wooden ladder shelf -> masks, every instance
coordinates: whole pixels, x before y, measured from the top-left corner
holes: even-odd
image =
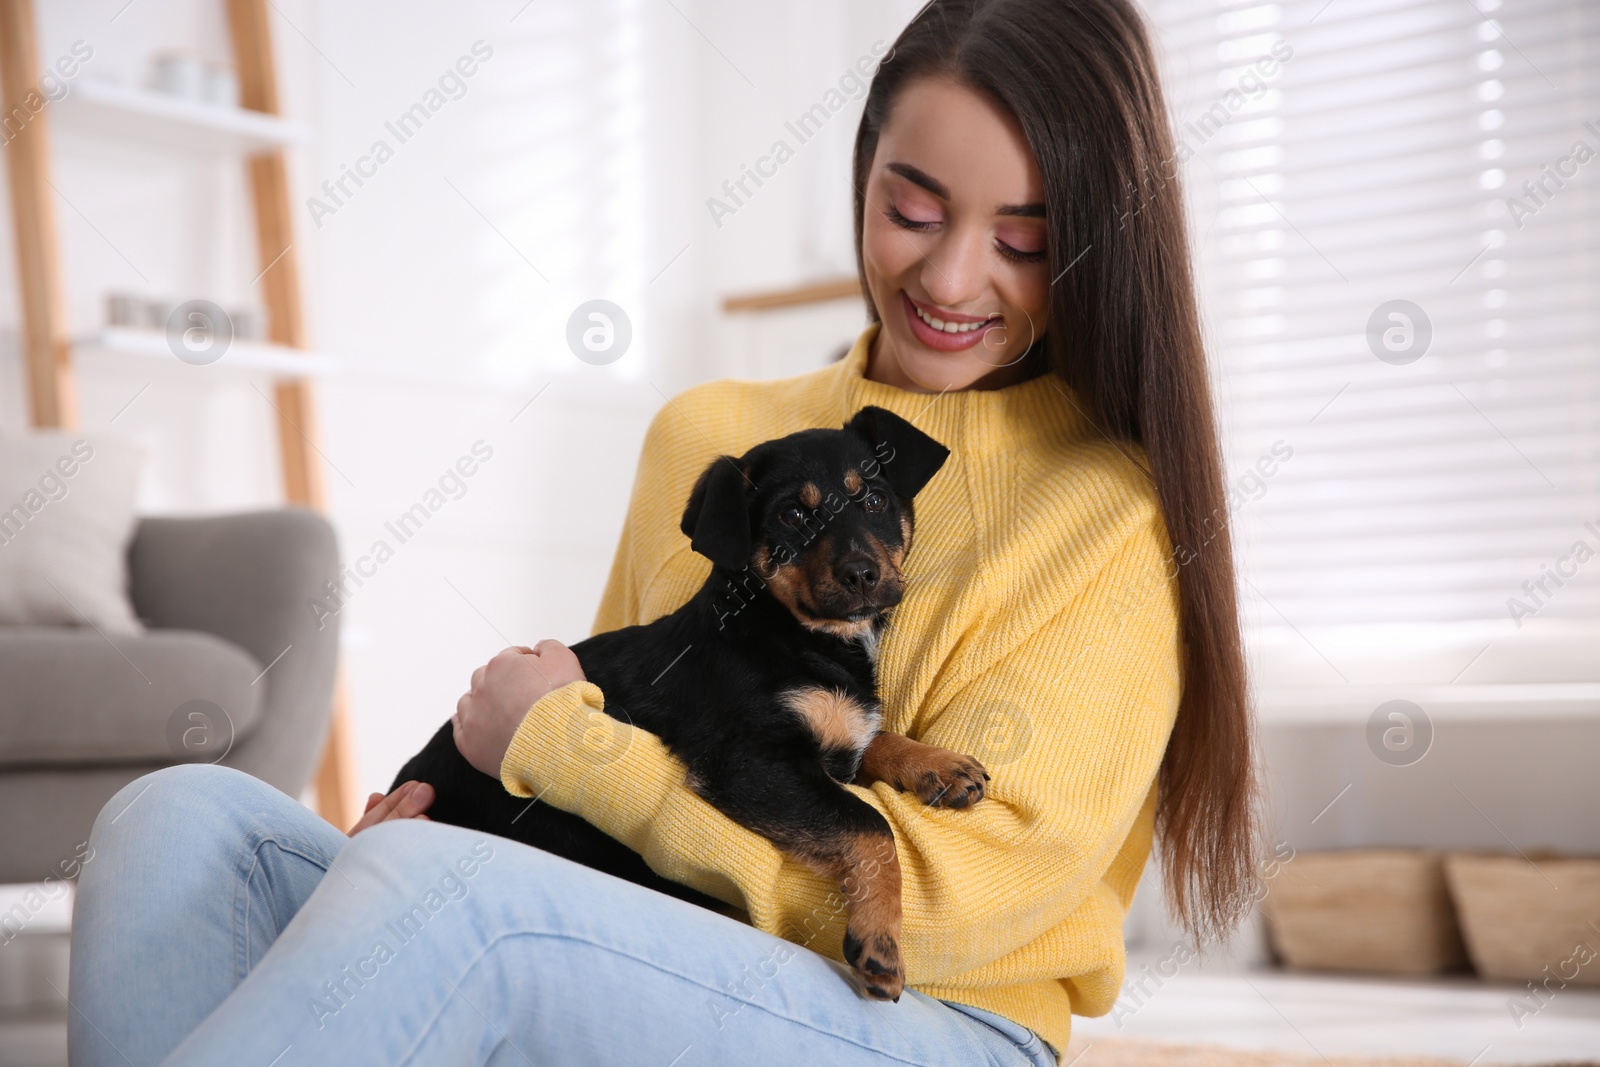
[[[50,186],[49,113],[41,110],[9,141],[7,153],[22,302],[24,366],[27,374],[29,417],[35,428],[72,428],[79,420],[62,283],[60,250]],[[248,157],[261,283],[272,343],[294,349],[307,349],[284,149],[279,146]],[[306,378],[277,379],[274,388],[282,476],[286,501],[323,512],[326,504],[321,468],[315,461],[317,431],[312,386]],[[267,0],[227,0],[242,108],[272,116],[281,115]],[[336,680],[329,732],[316,780],[319,814],[343,830],[358,817],[345,687],[342,678]],[[5,113],[12,113],[39,84],[36,31],[31,0],[0,0],[0,85]]]

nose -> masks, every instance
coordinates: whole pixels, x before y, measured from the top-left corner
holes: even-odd
[[[968,230],[950,229],[939,242],[938,247],[924,257],[925,265],[920,278],[929,299],[943,306],[954,309],[975,301],[983,294],[986,277],[983,266],[989,255],[990,242],[986,234],[979,227]]]
[[[837,574],[838,579],[842,584],[854,588],[858,593],[865,594],[871,592],[878,583],[880,575],[876,563],[866,556],[857,556],[847,559],[839,568]]]

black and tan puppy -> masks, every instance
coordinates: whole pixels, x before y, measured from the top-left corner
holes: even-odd
[[[840,786],[885,781],[931,804],[960,809],[983,798],[988,775],[976,759],[878,730],[882,715],[876,687],[876,654],[887,613],[903,596],[902,562],[912,543],[914,497],[949,456],[946,448],[888,410],[868,406],[840,430],[806,430],[758,445],[740,457],[721,456],[703,472],[691,494],[680,526],[696,550],[713,561],[712,574],[687,605],[651,623],[600,634],[571,646],[588,678],[605,693],[607,714],[657,734],[687,768],[687,784],[716,808],[838,884],[849,904],[844,953],[868,996],[897,1000],[904,984],[900,957],[901,879],[890,826],[875,808]],[[654,875],[639,856],[574,815],[514,797],[458,755],[448,723],[395,779],[427,781],[437,792],[429,817],[516,839],[680,897],[714,905],[707,897]]]

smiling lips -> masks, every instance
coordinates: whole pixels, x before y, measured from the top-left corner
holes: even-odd
[[[901,295],[907,321],[914,336],[925,346],[942,351],[958,351],[967,349],[979,343],[990,328],[1003,325],[1003,320],[998,316],[983,318],[947,313],[936,315],[922,308],[902,290]]]

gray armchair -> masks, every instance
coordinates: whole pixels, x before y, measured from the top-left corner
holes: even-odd
[[[306,786],[323,749],[331,706],[338,642],[338,616],[327,617],[321,630],[309,605],[340,572],[335,535],[326,520],[307,510],[286,509],[215,517],[142,519],[129,550],[130,600],[149,630],[141,636],[106,638],[91,628],[0,627],[0,813],[0,884],[60,877],[85,840],[100,808],[119,788],[150,770],[199,757],[245,771],[294,796]]]

